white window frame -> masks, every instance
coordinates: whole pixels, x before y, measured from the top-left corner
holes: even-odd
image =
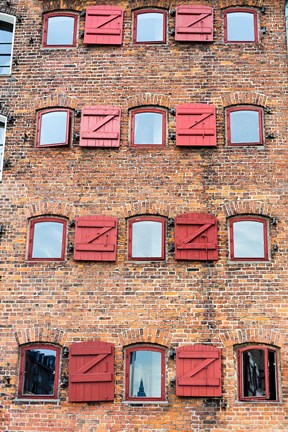
[[[12,71],[13,52],[14,48],[15,27],[16,21],[16,17],[8,14],[2,13],[0,13],[0,21],[6,22],[12,24],[13,26],[12,42],[11,53],[10,64],[9,73],[7,74],[0,74],[0,78],[2,76],[7,76],[11,75]]]
[[[4,158],[5,141],[6,133],[7,122],[7,118],[2,115],[0,115],[0,122],[3,123],[4,123],[4,133],[3,146],[0,146],[0,181],[2,181],[3,166]]]

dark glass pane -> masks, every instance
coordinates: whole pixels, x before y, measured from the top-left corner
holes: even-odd
[[[270,351],[269,349],[268,354],[269,376],[269,388],[270,392],[269,396],[269,400],[277,400],[277,387],[276,378],[277,380],[276,371],[276,352],[274,351]]]
[[[264,228],[262,222],[252,221],[240,221],[238,222],[234,222],[233,226],[234,236],[234,258],[265,258],[264,237]]]
[[[39,348],[35,349],[25,350],[25,373],[24,378],[23,393],[25,396],[30,395],[54,395],[55,365],[56,367],[56,351],[52,349],[44,349]]]
[[[39,222],[34,224],[34,233],[32,253],[32,258],[61,258],[62,254],[62,248],[63,234],[64,224],[57,222]]]
[[[64,144],[66,143],[67,125],[67,120],[68,113],[65,111],[56,111],[48,113],[42,115],[41,122],[40,141],[40,145],[45,145],[62,143]]]
[[[134,144],[151,144],[162,145],[162,122],[163,116],[159,113],[139,113],[135,115],[134,138]]]
[[[162,223],[153,221],[142,221],[140,222],[134,222],[132,225],[132,257],[147,258],[152,257],[157,258],[161,258],[162,254]]]
[[[13,25],[8,23],[0,22],[0,43],[12,43],[13,37]]]
[[[130,381],[129,396],[134,397],[161,398],[161,352],[147,351],[142,350],[130,353]]]
[[[266,397],[265,380],[265,354],[264,350],[258,349],[250,349],[252,350],[242,352],[243,360],[243,369],[242,373],[243,381],[243,397]]]
[[[73,45],[74,27],[74,17],[62,16],[52,17],[48,18],[47,44],[48,45]]]
[[[232,12],[227,14],[227,37],[228,41],[243,41],[247,42],[254,41],[255,39],[254,18],[254,14],[245,12]]]
[[[244,110],[242,111],[235,111],[230,113],[231,133],[231,143],[237,144],[238,143],[260,143],[259,116],[259,112],[250,110]]]
[[[136,42],[158,42],[163,40],[163,35],[164,15],[161,13],[145,13],[137,15],[137,23]]]

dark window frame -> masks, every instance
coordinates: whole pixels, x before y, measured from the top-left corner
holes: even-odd
[[[67,147],[71,146],[72,140],[72,110],[68,108],[50,108],[48,109],[44,109],[40,111],[37,112],[37,116],[36,139],[36,148],[62,147]],[[40,144],[40,140],[42,123],[42,117],[46,114],[51,113],[54,112],[67,112],[66,133],[66,135],[65,142],[59,143],[44,144]]]
[[[67,48],[76,47],[77,41],[78,16],[78,14],[77,13],[67,12],[49,12],[51,13],[46,13],[44,16],[43,31],[42,46],[45,48]],[[49,19],[55,17],[60,17],[62,16],[74,18],[73,37],[73,41],[71,45],[60,44],[58,45],[51,45],[47,43],[48,27]]]
[[[156,216],[145,215],[133,217],[128,220],[128,261],[162,261],[166,259],[166,219],[161,216]],[[161,246],[161,257],[132,257],[132,238],[133,237],[132,232],[133,223],[138,222],[144,222],[149,221],[158,222],[162,224],[161,231],[162,235]]]
[[[141,344],[143,345],[135,345],[127,347],[125,351],[126,360],[125,363],[126,370],[125,389],[125,400],[131,402],[152,402],[165,401],[166,385],[166,375],[165,371],[166,357],[166,352],[165,348],[157,345]],[[129,396],[130,384],[130,353],[137,351],[150,351],[159,352],[161,355],[161,397],[135,397]]]
[[[167,135],[166,127],[167,121],[167,111],[165,108],[151,107],[142,107],[140,108],[135,108],[131,110],[131,116],[130,139],[130,147],[135,148],[144,148],[155,149],[164,148],[166,147]],[[135,144],[134,142],[135,130],[135,115],[140,114],[142,113],[154,113],[161,114],[162,116],[162,143],[160,144]]]
[[[227,43],[238,44],[236,43],[245,44],[254,44],[259,42],[258,27],[258,15],[257,10],[249,8],[232,7],[224,11],[224,42]],[[254,31],[254,40],[252,41],[248,41],[242,40],[232,41],[228,40],[228,24],[227,15],[230,13],[236,13],[239,12],[249,13],[253,15]]]
[[[264,130],[263,118],[264,118],[263,114],[263,110],[261,107],[250,105],[238,105],[240,106],[226,107],[226,124],[227,142],[228,146],[234,147],[241,146],[264,146],[264,135],[263,128]],[[231,141],[232,138],[231,133],[231,118],[230,114],[234,112],[240,111],[253,111],[258,112],[259,137],[259,142],[255,142],[233,143]]]
[[[146,44],[144,45],[151,44],[165,44],[167,41],[167,11],[162,9],[152,8],[148,8],[146,9],[139,9],[134,11],[133,14],[133,44],[141,45],[142,44]],[[163,15],[163,37],[161,41],[137,41],[137,18],[138,16],[143,14],[147,14],[148,13],[159,13]]]
[[[0,182],[2,181],[3,167],[4,159],[5,143],[6,137],[7,119],[6,117],[0,114],[0,128],[4,129],[3,130],[3,142],[0,141]]]

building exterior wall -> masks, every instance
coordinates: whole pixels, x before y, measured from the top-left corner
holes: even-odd
[[[0,187],[1,223],[2,227],[0,257],[1,279],[1,349],[0,363],[2,379],[1,402],[2,430],[8,432],[181,431],[232,432],[283,431],[288,430],[287,407],[288,386],[287,351],[287,129],[288,107],[287,80],[287,50],[285,30],[285,1],[265,1],[210,0],[173,2],[152,0],[148,5],[170,10],[181,4],[205,5],[214,7],[214,43],[178,43],[169,34],[167,44],[135,46],[132,42],[132,11],[149,3],[142,1],[104,1],[100,3],[124,8],[124,34],[122,46],[85,45],[78,32],[77,47],[68,49],[45,49],[41,48],[43,12],[63,9],[80,12],[94,2],[17,0],[8,5],[0,0],[0,11],[23,18],[16,23],[12,76],[0,76],[2,116],[13,116],[15,121],[7,124],[5,153],[6,165]],[[54,343],[62,347],[77,342],[97,339],[115,344],[115,402],[68,403],[68,388],[61,388],[58,401],[30,401],[17,399],[20,345],[30,342]],[[211,213],[217,217],[219,253],[218,261],[176,261],[168,246],[174,244],[174,227],[167,224],[166,260],[157,262],[134,262],[127,259],[127,220],[133,215],[160,215],[168,219],[187,212]],[[79,216],[106,215],[118,218],[117,262],[85,262],[73,260],[73,251],[68,247],[65,262],[27,262],[27,245],[29,218],[41,215],[57,215],[69,219],[67,244],[73,244],[75,227],[69,224]],[[129,109],[140,106],[159,106],[171,109],[182,103],[205,103],[216,105],[217,127],[217,148],[180,148],[169,138],[165,148],[153,149],[129,148]],[[77,110],[96,105],[108,105],[122,108],[120,149],[81,148],[74,136],[71,148],[35,149],[36,111],[43,108],[62,106]],[[223,396],[219,398],[186,398],[175,396],[175,386],[169,383],[175,376],[175,359],[168,356],[169,349],[195,343],[212,344],[222,349]],[[166,349],[166,402],[137,405],[125,402],[125,347],[135,343],[158,344]],[[280,402],[239,402],[235,346],[247,343],[277,347],[279,354]],[[233,262],[229,261],[228,220],[230,216],[247,214],[267,217],[269,222],[269,262]],[[261,106],[264,113],[265,145],[258,147],[227,147],[225,135],[225,108],[236,104]],[[240,5],[257,9],[259,27],[266,27],[266,33],[259,32],[259,44],[228,44],[223,42],[223,12],[226,7]],[[168,130],[175,133],[175,116],[168,113]],[[61,376],[67,373],[68,359],[61,359]],[[74,116],[74,134],[80,131],[80,118]],[[169,28],[175,28],[175,18],[169,14]],[[79,31],[84,30],[84,16],[79,18]]]

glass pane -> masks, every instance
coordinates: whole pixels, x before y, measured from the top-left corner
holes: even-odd
[[[162,122],[163,116],[159,113],[139,113],[135,114],[134,137],[134,144],[150,144],[162,145]]]
[[[242,41],[247,42],[255,40],[254,17],[254,13],[240,12],[236,12],[232,13],[227,13],[227,37],[228,41]]]
[[[25,370],[23,390],[23,395],[53,395],[54,393],[55,368],[56,364],[56,351],[51,349],[45,349],[38,348],[25,351]]]
[[[1,63],[0,65],[0,75],[10,74],[10,67],[1,67]]]
[[[12,44],[1,44],[0,42],[0,55],[2,56],[4,54],[11,54],[12,46]],[[1,62],[1,58],[0,56],[0,60]]]
[[[10,54],[9,56],[4,55],[3,57],[1,54],[0,59],[0,66],[3,66],[1,67],[5,66],[10,67],[11,58]]]
[[[9,29],[9,23],[7,26],[6,23],[0,22],[0,43],[12,43],[13,37],[13,27],[11,24],[10,27]]]
[[[241,221],[233,223],[234,239],[234,258],[265,258],[264,241],[264,227],[262,222],[250,221]]]
[[[47,45],[73,45],[74,27],[74,22],[75,18],[66,16],[60,16],[48,18],[47,42]]]
[[[160,398],[161,396],[161,353],[159,352],[141,350],[130,353],[130,380],[129,397],[153,398],[151,397]]]
[[[269,389],[270,393],[269,396],[269,400],[277,400],[277,385],[276,381],[277,377],[276,372],[276,353],[273,351],[268,350],[268,357],[269,377]]]
[[[41,120],[40,143],[40,145],[44,145],[61,143],[64,144],[66,143],[67,123],[67,119],[68,113],[64,111],[54,111],[56,112],[47,113],[42,115]]]
[[[5,125],[5,124],[1,122],[0,123],[0,146],[3,146],[4,142]]]
[[[231,143],[237,144],[238,143],[260,143],[259,116],[259,112],[250,110],[244,110],[242,111],[234,111],[230,113],[231,139]]]
[[[243,357],[243,370],[242,374],[243,378],[243,397],[261,397],[266,396],[265,383],[265,354],[264,350],[258,349],[252,349],[242,353]]]
[[[137,15],[137,23],[136,42],[154,42],[163,41],[163,35],[164,15],[161,13],[145,13]]]
[[[62,223],[54,222],[39,222],[34,224],[34,233],[32,253],[32,258],[61,258],[62,254],[62,248],[63,232],[64,226]]]
[[[132,225],[132,257],[139,258],[147,258],[152,257],[157,258],[161,258],[162,254],[162,223],[153,221],[143,221],[139,222],[134,222]]]

